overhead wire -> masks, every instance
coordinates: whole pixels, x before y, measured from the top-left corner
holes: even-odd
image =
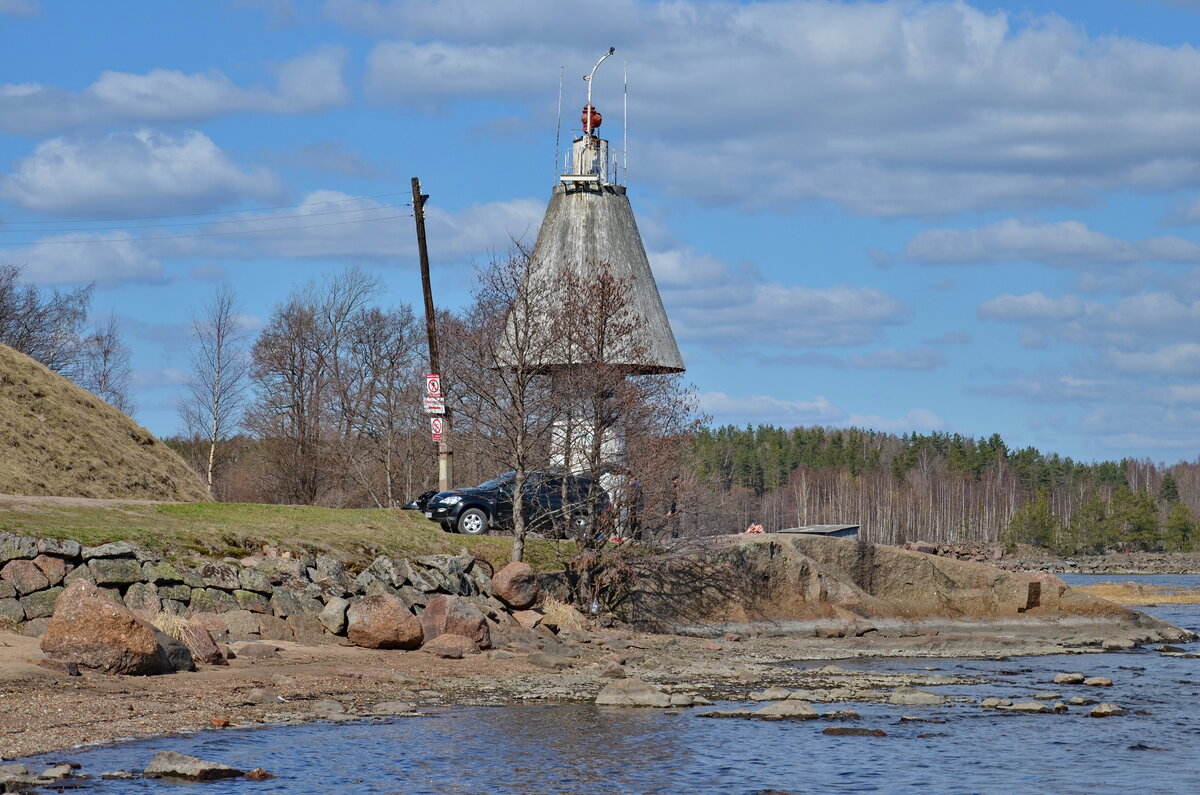
[[[45,220],[23,219],[7,221],[11,224],[56,224],[79,223],[97,223],[119,221],[133,221],[225,215],[237,213],[250,213],[284,209],[342,203],[367,199],[384,198],[408,194],[404,192],[390,192],[386,193],[317,202],[305,202],[294,204],[260,207],[237,210],[230,210],[162,215],[116,217],[85,219],[67,219]],[[402,206],[411,206],[411,202],[402,202]]]
[[[158,240],[170,240],[222,236],[284,232],[378,221],[412,217],[413,213],[402,213],[392,215],[315,224],[296,224],[283,227],[246,229],[176,235],[146,236],[132,237],[33,241],[27,243],[0,245],[0,248],[19,248],[48,245],[135,242]]]

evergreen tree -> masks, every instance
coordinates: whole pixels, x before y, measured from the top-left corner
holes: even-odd
[[[1160,546],[1157,502],[1145,489],[1133,493],[1128,487],[1120,486],[1113,492],[1110,509],[1116,532],[1116,540],[1118,545],[1126,549],[1147,550],[1156,548]]]
[[[1190,510],[1183,502],[1175,501],[1168,513],[1164,536],[1166,550],[1172,552],[1183,552],[1190,551],[1195,548],[1197,525],[1193,518]]]
[[[1180,501],[1180,496],[1177,481],[1173,474],[1168,472],[1163,478],[1160,486],[1159,495],[1159,500],[1169,505],[1174,505]]]
[[[1093,554],[1102,553],[1112,542],[1114,533],[1108,509],[1108,502],[1098,493],[1094,493],[1076,509],[1056,551],[1060,554]]]
[[[1010,545],[1022,543],[1044,548],[1051,546],[1061,531],[1061,521],[1052,509],[1048,489],[1039,489],[1034,499],[1022,505],[1014,514],[1005,533],[1004,541]]]

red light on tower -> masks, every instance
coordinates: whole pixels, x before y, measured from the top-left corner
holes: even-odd
[[[599,111],[593,105],[589,104],[583,107],[580,120],[585,132],[590,134],[602,124],[603,118]]]

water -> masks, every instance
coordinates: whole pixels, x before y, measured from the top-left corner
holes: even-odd
[[[265,767],[278,778],[259,783],[237,780],[194,785],[155,781],[97,781],[86,790],[101,793],[193,791],[199,785],[204,793],[601,793],[752,793],[763,789],[837,793],[1000,793],[1191,792],[1200,791],[1200,719],[1193,710],[1200,692],[1200,659],[1168,658],[1151,651],[999,660],[889,659],[841,661],[842,668],[922,672],[929,665],[943,673],[985,676],[989,684],[936,687],[953,701],[934,709],[857,703],[816,705],[821,712],[851,707],[863,717],[857,723],[702,720],[693,711],[607,710],[585,705],[452,708],[421,718],[203,733],[37,757],[35,761],[70,760],[90,771],[142,768],[158,750],[173,750],[244,768]],[[980,709],[977,700],[991,695],[1022,701],[1043,690],[1115,702],[1130,712],[1122,718],[1092,719],[1084,706],[1057,715],[1021,715]],[[1200,630],[1200,605],[1167,605],[1146,611],[1189,629]],[[1054,686],[1049,681],[1058,670],[1111,677],[1113,688]],[[820,732],[833,724],[881,729],[885,738],[829,737]],[[1122,577],[1152,584],[1200,586],[1200,576]],[[1073,585],[1115,578],[1072,574],[1064,578]],[[917,715],[945,723],[899,723],[901,715]]]

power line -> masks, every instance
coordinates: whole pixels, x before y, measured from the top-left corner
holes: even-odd
[[[0,227],[0,233],[32,232],[42,234],[81,231],[112,231],[132,229],[163,229],[171,227],[196,226],[237,223],[253,223],[298,218],[302,218],[386,209],[395,209],[402,206],[411,206],[407,203],[399,204],[381,205],[340,210],[332,210],[323,212],[243,218],[215,219],[210,220],[159,224],[79,227],[62,227],[42,229],[32,229]]]
[[[137,242],[155,240],[169,240],[247,234],[258,234],[291,231],[395,219],[413,217],[411,213],[404,213],[394,215],[317,224],[305,224],[267,229],[252,229],[178,235],[170,235],[128,238],[104,238],[94,239],[37,241],[21,244],[0,245],[0,248],[18,248],[61,244]]]
[[[100,223],[108,221],[132,221],[195,217],[230,214],[243,212],[248,213],[341,203],[366,199],[384,198],[405,195],[403,192],[393,192],[365,196],[319,202],[307,202],[296,204],[261,207],[242,210],[231,210],[148,216],[136,216],[109,218],[43,220],[23,220],[7,221],[13,224],[50,224],[73,223]],[[410,206],[407,202],[403,206]]]

